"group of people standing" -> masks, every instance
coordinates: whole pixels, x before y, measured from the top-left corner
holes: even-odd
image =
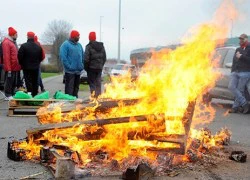
[[[38,41],[38,39],[34,32],[27,32],[27,42],[21,45],[19,50],[16,41],[18,36],[17,31],[12,27],[8,27],[8,35],[1,44],[1,48],[3,55],[2,60],[5,73],[5,82],[4,89],[6,100],[12,99],[15,91],[23,87],[23,82],[20,73],[23,69],[23,75],[27,92],[30,92],[33,97],[38,94],[39,84],[41,87],[41,91],[45,91],[41,79],[41,72],[40,63],[45,59],[45,53],[42,47]],[[104,46],[102,42],[96,42],[96,33],[92,31],[89,35],[89,42],[84,50],[82,46],[79,42],[80,34],[77,30],[72,30],[69,39],[62,44],[60,48],[60,58],[64,67],[65,77],[65,93],[74,96],[78,97],[78,94],[80,82],[80,75],[84,68],[87,73],[91,95],[96,99],[101,93],[101,80],[102,70],[106,60],[106,54]]]
[[[237,112],[244,113],[244,114],[249,113],[249,109],[250,110],[247,98],[247,93],[250,93],[250,92],[247,92],[247,85],[250,81],[250,44],[248,41],[248,37],[246,34],[242,34],[239,38],[240,42],[240,47],[236,49],[236,52],[234,56],[233,61],[230,79],[229,85],[228,89],[229,88],[233,94],[235,98],[235,100],[232,107],[229,111],[229,113],[239,113]]]
[[[80,37],[80,33],[76,30],[72,30],[70,34],[70,38],[63,43],[60,48],[60,58],[62,62],[64,68],[65,74],[65,93],[71,95],[78,97],[79,86],[80,84],[80,75],[82,70],[85,69],[87,73],[90,90],[92,97],[97,98],[101,93],[101,77],[103,68],[106,61],[106,54],[104,46],[102,42],[96,42],[96,32],[89,32],[89,42],[86,46],[85,53],[82,46],[79,42]]]
[[[33,97],[38,94],[38,86],[41,82],[40,69],[40,65],[41,61],[45,58],[45,53],[40,44],[37,37],[34,32],[27,32],[27,42],[21,45],[19,50],[16,42],[18,35],[17,31],[12,27],[8,27],[8,36],[3,40],[1,44],[2,58],[3,65],[5,73],[5,77],[4,92],[6,97],[5,100],[10,100],[15,93],[16,90],[23,87],[23,81],[20,74],[20,71],[23,70],[23,74],[27,91],[31,93]],[[44,89],[41,90],[44,91]]]

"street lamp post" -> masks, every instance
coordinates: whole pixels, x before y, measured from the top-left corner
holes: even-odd
[[[232,22],[231,27],[231,39],[233,36],[233,19],[231,19],[231,24]]]
[[[120,63],[120,56],[121,42],[120,43],[121,39],[121,0],[119,0],[119,12],[118,27],[118,59],[117,57],[118,63]]]
[[[100,43],[102,40],[102,18],[105,16],[100,16]]]

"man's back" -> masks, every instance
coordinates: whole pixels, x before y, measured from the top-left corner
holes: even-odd
[[[85,53],[85,63],[87,67],[87,68],[94,69],[102,69],[106,61],[106,54],[105,49],[102,42],[92,41],[86,46]]]
[[[42,49],[39,45],[34,42],[34,40],[29,39],[27,42],[27,43],[22,44],[19,50],[18,55],[19,62],[23,69],[28,69],[26,70],[38,69],[41,61],[42,61],[43,57],[43,54]]]

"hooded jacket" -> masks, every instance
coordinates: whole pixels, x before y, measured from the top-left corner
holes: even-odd
[[[233,59],[232,70],[232,72],[250,72],[250,43],[248,43],[246,47],[240,47],[236,49],[236,52]],[[243,55],[238,59],[236,57],[236,53],[238,52]]]
[[[63,64],[64,70],[66,73],[75,74],[80,74],[84,67],[83,63],[84,57],[84,51],[80,43],[76,43],[71,40],[67,40],[61,45],[60,50],[60,58]]]
[[[93,69],[96,70],[102,70],[104,65],[106,61],[106,54],[104,46],[102,42],[92,41],[91,40],[87,46],[86,45],[85,52],[85,62],[84,60],[85,66],[85,70]]]
[[[16,44],[12,39],[11,37],[8,37],[4,39],[2,43],[3,57],[4,70],[7,72],[10,71],[20,71],[21,69],[21,67],[18,61],[18,48]]]
[[[28,39],[26,43],[22,44],[18,52],[18,59],[20,64],[24,70],[32,70],[39,69],[41,61],[43,60],[43,51],[41,47],[34,42],[34,39]]]

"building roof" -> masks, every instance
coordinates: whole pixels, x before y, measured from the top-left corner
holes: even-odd
[[[54,46],[50,45],[41,45],[45,52],[45,54],[52,54],[52,47]]]

